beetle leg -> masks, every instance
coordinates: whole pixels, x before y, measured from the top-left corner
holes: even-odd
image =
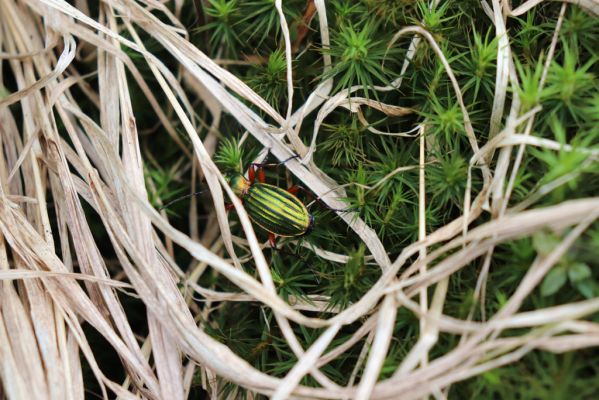
[[[248,170],[248,176],[250,184],[250,185],[254,183],[255,179],[255,165],[253,164],[251,164]]]
[[[276,163],[252,163],[251,166],[255,166],[254,167],[259,169],[264,168],[275,168],[279,166],[283,165],[290,160],[299,157],[298,155],[294,155],[280,162]]]
[[[305,188],[300,185],[294,185],[287,189],[288,192],[294,195],[298,195],[297,194],[300,190],[306,192],[307,192]]]
[[[268,235],[268,240],[270,244],[273,249],[276,249],[276,238],[274,233],[270,233],[270,231]]]
[[[255,180],[257,174],[258,181],[261,183],[265,183],[266,181],[265,175],[263,169],[266,168],[275,168],[281,165],[283,165],[288,161],[294,158],[299,158],[295,155],[278,163],[252,163],[248,170],[248,177],[251,185]]]
[[[266,165],[266,167],[272,166],[269,164],[260,164],[255,163],[251,164],[248,170],[248,177],[251,185],[255,182],[256,176],[257,174],[258,182],[262,183],[266,183],[266,179],[265,174],[263,169]]]
[[[258,181],[261,183],[265,183],[266,178],[263,169],[262,164],[251,164],[248,170],[248,179],[250,183],[250,185],[254,184],[257,174]]]

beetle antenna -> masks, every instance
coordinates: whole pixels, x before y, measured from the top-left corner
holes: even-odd
[[[299,157],[298,155],[294,155],[280,162],[274,163],[253,163],[250,165],[259,168],[273,168],[278,167],[285,164],[286,163],[291,160]]]
[[[207,190],[202,190],[194,193],[182,196],[171,201],[164,205],[159,208],[159,211],[161,211],[166,208],[167,208],[173,204],[181,200],[195,196],[200,194],[206,191]]]
[[[195,9],[195,14],[196,16],[194,20],[188,28],[188,30],[193,29],[197,26],[200,21],[200,18],[204,19],[204,23],[205,22],[205,18],[204,14],[202,10],[201,0],[193,0],[193,4]]]

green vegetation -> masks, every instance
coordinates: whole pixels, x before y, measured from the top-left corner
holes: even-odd
[[[331,40],[330,47],[322,47],[316,15],[305,37],[298,36],[307,2],[283,1],[294,50],[292,61],[294,104],[302,105],[319,82],[333,78],[332,96],[355,85],[363,85],[354,95],[415,110],[408,115],[394,116],[369,107],[361,107],[362,118],[340,106],[323,121],[313,162],[347,191],[346,203],[376,232],[393,261],[406,246],[418,240],[419,214],[419,136],[375,134],[369,128],[391,133],[411,131],[418,123],[425,126],[426,158],[426,231],[431,233],[462,215],[472,149],[464,123],[464,115],[445,69],[429,44],[421,42],[397,90],[374,90],[397,79],[412,36],[403,36],[391,47],[387,46],[399,28],[415,23],[432,34],[455,73],[479,146],[487,143],[495,94],[498,41],[493,23],[483,12],[478,1],[446,2],[431,8],[423,1],[337,1],[326,2]],[[599,149],[599,25],[597,18],[569,4],[543,86],[541,79],[561,5],[552,1],[506,21],[519,85],[510,85],[502,122],[507,118],[514,95],[520,96],[522,114],[540,105],[530,133],[533,137],[558,142],[562,148],[527,147],[515,178],[509,208],[541,192],[530,208],[554,205],[566,200],[592,196],[599,194],[599,163],[588,154]],[[361,241],[332,210],[315,201],[310,207],[317,221],[313,233],[299,240],[279,238],[279,250],[264,249],[279,296],[312,304],[317,294],[330,300],[323,312],[307,312],[328,319],[328,310],[346,307],[360,299],[381,276],[380,267],[370,261],[369,254]],[[283,37],[274,1],[209,0],[203,3],[203,24],[192,33],[191,41],[212,58],[239,61],[225,67],[281,113],[287,108],[286,58]],[[450,386],[449,398],[527,399],[548,398],[591,398],[599,392],[597,355],[583,352],[559,354],[535,351],[517,362]],[[298,360],[280,332],[271,310],[253,302],[226,302],[212,312],[206,327],[210,334],[261,371],[283,378]],[[522,305],[521,310],[533,310],[599,296],[599,230],[596,224],[580,238]],[[498,311],[512,295],[537,254],[547,254],[562,241],[566,232],[544,232],[498,245],[493,253],[484,308],[488,318]],[[246,168],[262,147],[251,135],[240,145],[238,139],[244,131],[231,115],[225,115],[217,128],[220,141],[214,159],[223,172]],[[479,259],[452,275],[443,313],[464,320],[473,306],[475,321],[482,317],[473,295],[483,259]],[[419,337],[418,317],[400,307],[381,377],[390,377]],[[191,178],[189,170],[177,185],[166,185],[166,170],[177,163],[176,151],[162,151],[155,167],[148,165],[147,179],[152,180],[163,203],[174,197]],[[365,338],[320,370],[338,385],[346,385],[363,346]],[[198,284],[220,291],[238,291],[237,287],[220,275],[204,274]],[[346,263],[331,262],[304,249],[303,244],[350,256]],[[310,346],[322,331],[291,325],[304,350]],[[457,345],[456,338],[443,333],[430,356],[441,357]],[[267,172],[268,182],[283,186],[296,180],[281,167]],[[316,112],[305,117],[299,136],[307,146],[310,142]],[[332,344],[345,342],[364,320],[341,329]],[[483,186],[483,174],[477,166],[472,169],[472,193],[477,194]],[[204,127],[212,123],[202,103],[195,110]],[[233,212],[229,215],[233,235],[244,236]],[[173,147],[173,143],[147,142],[147,151]],[[248,259],[242,266],[249,275],[257,276],[254,263]],[[332,69],[323,72],[322,55],[332,56]],[[202,196],[202,212],[209,212],[212,206],[209,196]],[[492,219],[490,213],[483,213],[473,227]],[[545,192],[547,186],[564,177],[569,179]],[[316,385],[313,377],[304,377],[301,384]],[[257,228],[258,237],[263,243],[267,236]],[[237,254],[247,254],[246,247],[239,245]],[[195,17],[188,3],[189,24]],[[497,155],[489,162],[492,169],[496,167]],[[200,136],[205,137],[209,129],[201,129]],[[298,195],[308,204],[310,196]],[[235,385],[225,384],[227,394]],[[565,144],[575,147],[566,152]],[[507,330],[506,336],[518,334]]]
[[[494,95],[498,45],[491,20],[483,14],[478,1],[450,2],[431,8],[422,1],[340,1],[327,2],[331,46],[323,49],[317,29],[311,29],[293,54],[294,104],[302,104],[318,82],[333,78],[333,94],[357,84],[364,87],[356,93],[385,103],[413,108],[417,112],[406,116],[390,116],[368,107],[360,108],[368,125],[341,107],[327,117],[319,135],[314,163],[341,185],[347,185],[347,203],[378,234],[393,261],[406,245],[418,240],[418,168],[392,173],[398,168],[418,165],[419,138],[376,134],[366,128],[389,132],[407,132],[422,122],[426,127],[426,230],[432,232],[463,214],[469,160],[473,154],[464,126],[464,117],[444,69],[428,43],[421,43],[398,91],[376,91],[374,85],[384,86],[396,79],[406,56],[410,37],[403,37],[389,49],[387,45],[399,28],[415,23],[432,33],[455,73],[479,144],[487,142]],[[597,19],[569,5],[543,88],[540,81],[561,4],[552,3],[507,20],[519,86],[515,88],[525,112],[541,104],[531,132],[533,136],[587,149],[599,148],[599,56]],[[345,307],[361,298],[380,277],[380,267],[366,261],[365,247],[334,213],[317,202],[310,206],[317,222],[312,234],[298,241],[280,238],[278,251],[265,251],[279,296],[309,300],[315,295],[329,296],[328,308]],[[191,40],[212,58],[224,57],[252,63],[226,67],[279,111],[286,109],[287,93],[284,45],[274,1],[243,1],[211,0],[203,8],[208,22],[193,34]],[[590,355],[568,353],[561,355],[535,352],[516,363],[451,386],[449,398],[564,398],[584,387],[581,399],[599,391],[596,378],[597,368]],[[260,370],[283,378],[297,359],[282,336],[271,311],[253,303],[225,303],[211,315],[210,333]],[[599,194],[599,165],[588,158],[588,152],[528,147],[515,178],[510,205],[516,205],[560,177],[572,175],[571,179],[540,197],[532,208]],[[523,304],[524,311],[599,296],[599,231],[596,227],[585,234]],[[486,316],[496,313],[514,291],[537,253],[550,250],[563,239],[563,233],[539,233],[532,238],[509,242],[496,247],[487,284]],[[242,131],[229,116],[218,126],[222,140],[214,159],[224,171],[246,167],[261,146],[250,137],[240,146],[234,139]],[[465,319],[473,303],[473,292],[482,261],[476,262],[452,276],[444,312]],[[404,309],[399,310],[392,343],[381,374],[389,377],[418,338],[418,319]],[[321,369],[329,378],[345,386],[362,348],[359,343]],[[295,41],[305,2],[285,2],[285,14]],[[349,256],[347,264],[331,262],[301,249],[301,242]],[[223,291],[237,290],[228,280],[205,275],[199,283]],[[321,332],[297,326],[293,330],[304,348],[309,347]],[[315,117],[313,113],[304,120],[300,136],[308,145]],[[285,186],[285,168],[267,172],[270,182]],[[433,352],[437,355],[446,354],[457,342],[444,337]],[[361,323],[343,328],[333,343],[346,341]],[[475,194],[482,186],[482,174],[474,168],[472,190]],[[332,68],[324,73],[319,63],[323,54],[332,56]],[[257,274],[250,260],[242,266],[251,275]],[[149,174],[162,189],[159,173]],[[160,159],[160,165],[173,164],[175,159]],[[313,378],[306,377],[301,384],[315,385]],[[491,218],[484,213],[477,225]],[[239,226],[233,226],[233,234],[241,234]],[[266,237],[258,230],[259,240]]]

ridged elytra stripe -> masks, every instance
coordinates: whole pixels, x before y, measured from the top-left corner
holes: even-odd
[[[272,213],[279,214],[285,214],[288,219],[292,220],[297,224],[301,226],[306,223],[305,216],[307,211],[303,205],[296,199],[298,203],[290,203],[288,199],[282,198],[280,195],[276,196],[272,195],[267,191],[262,191],[262,187],[258,187],[259,190],[255,190],[251,193],[252,199],[261,203],[264,208]]]
[[[252,207],[251,204],[245,207],[250,217],[254,222],[265,230],[280,236],[297,236],[302,234],[307,230],[298,225],[288,223],[280,214],[278,216],[274,215],[264,215],[264,208],[260,207]]]
[[[251,196],[259,200],[275,212],[280,213],[285,213],[289,218],[294,219],[299,223],[302,224],[306,222],[306,218],[307,210],[301,201],[296,197],[288,192],[275,186],[264,184],[254,185],[253,190],[251,190]]]
[[[305,210],[305,206],[295,196],[284,190],[275,186],[265,184],[261,184],[259,187],[260,191],[257,192],[260,193],[265,192],[277,198],[279,201],[284,202],[295,209],[294,212],[301,213]]]
[[[250,196],[249,201],[244,197],[246,209],[251,218],[259,225],[268,231],[281,236],[295,236],[303,234],[306,230],[309,224],[302,224],[295,220],[289,218],[289,213],[283,209],[273,210],[267,202],[264,202],[257,198]]]
[[[280,236],[298,236],[304,234],[308,229],[311,223],[309,214],[305,206],[298,198],[284,190],[275,186],[261,183],[255,183],[243,197],[244,205],[251,219],[258,225],[267,231]]]
[[[304,225],[288,218],[285,218],[283,213],[272,210],[266,203],[250,203],[250,209],[257,212],[252,212],[252,216],[263,225],[275,226],[277,230],[281,233],[291,234],[295,232],[299,232],[304,230]],[[275,232],[271,229],[270,231]]]
[[[282,232],[291,228],[292,231],[297,231],[302,229],[302,225],[296,221],[286,217],[280,209],[274,210],[270,207],[268,203],[265,203],[254,198],[247,202],[246,203],[246,209],[250,209],[252,217],[263,224],[276,225],[278,230]]]

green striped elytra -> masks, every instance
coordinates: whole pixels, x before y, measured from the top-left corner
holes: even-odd
[[[314,225],[314,219],[305,206],[295,195],[300,187],[295,186],[287,190],[265,183],[264,171],[260,167],[256,173],[253,164],[248,171],[248,180],[242,174],[235,174],[229,177],[229,182],[235,194],[241,199],[250,218],[254,223],[269,233],[269,240],[272,246],[275,247],[275,236],[290,237],[296,237],[308,234]]]

